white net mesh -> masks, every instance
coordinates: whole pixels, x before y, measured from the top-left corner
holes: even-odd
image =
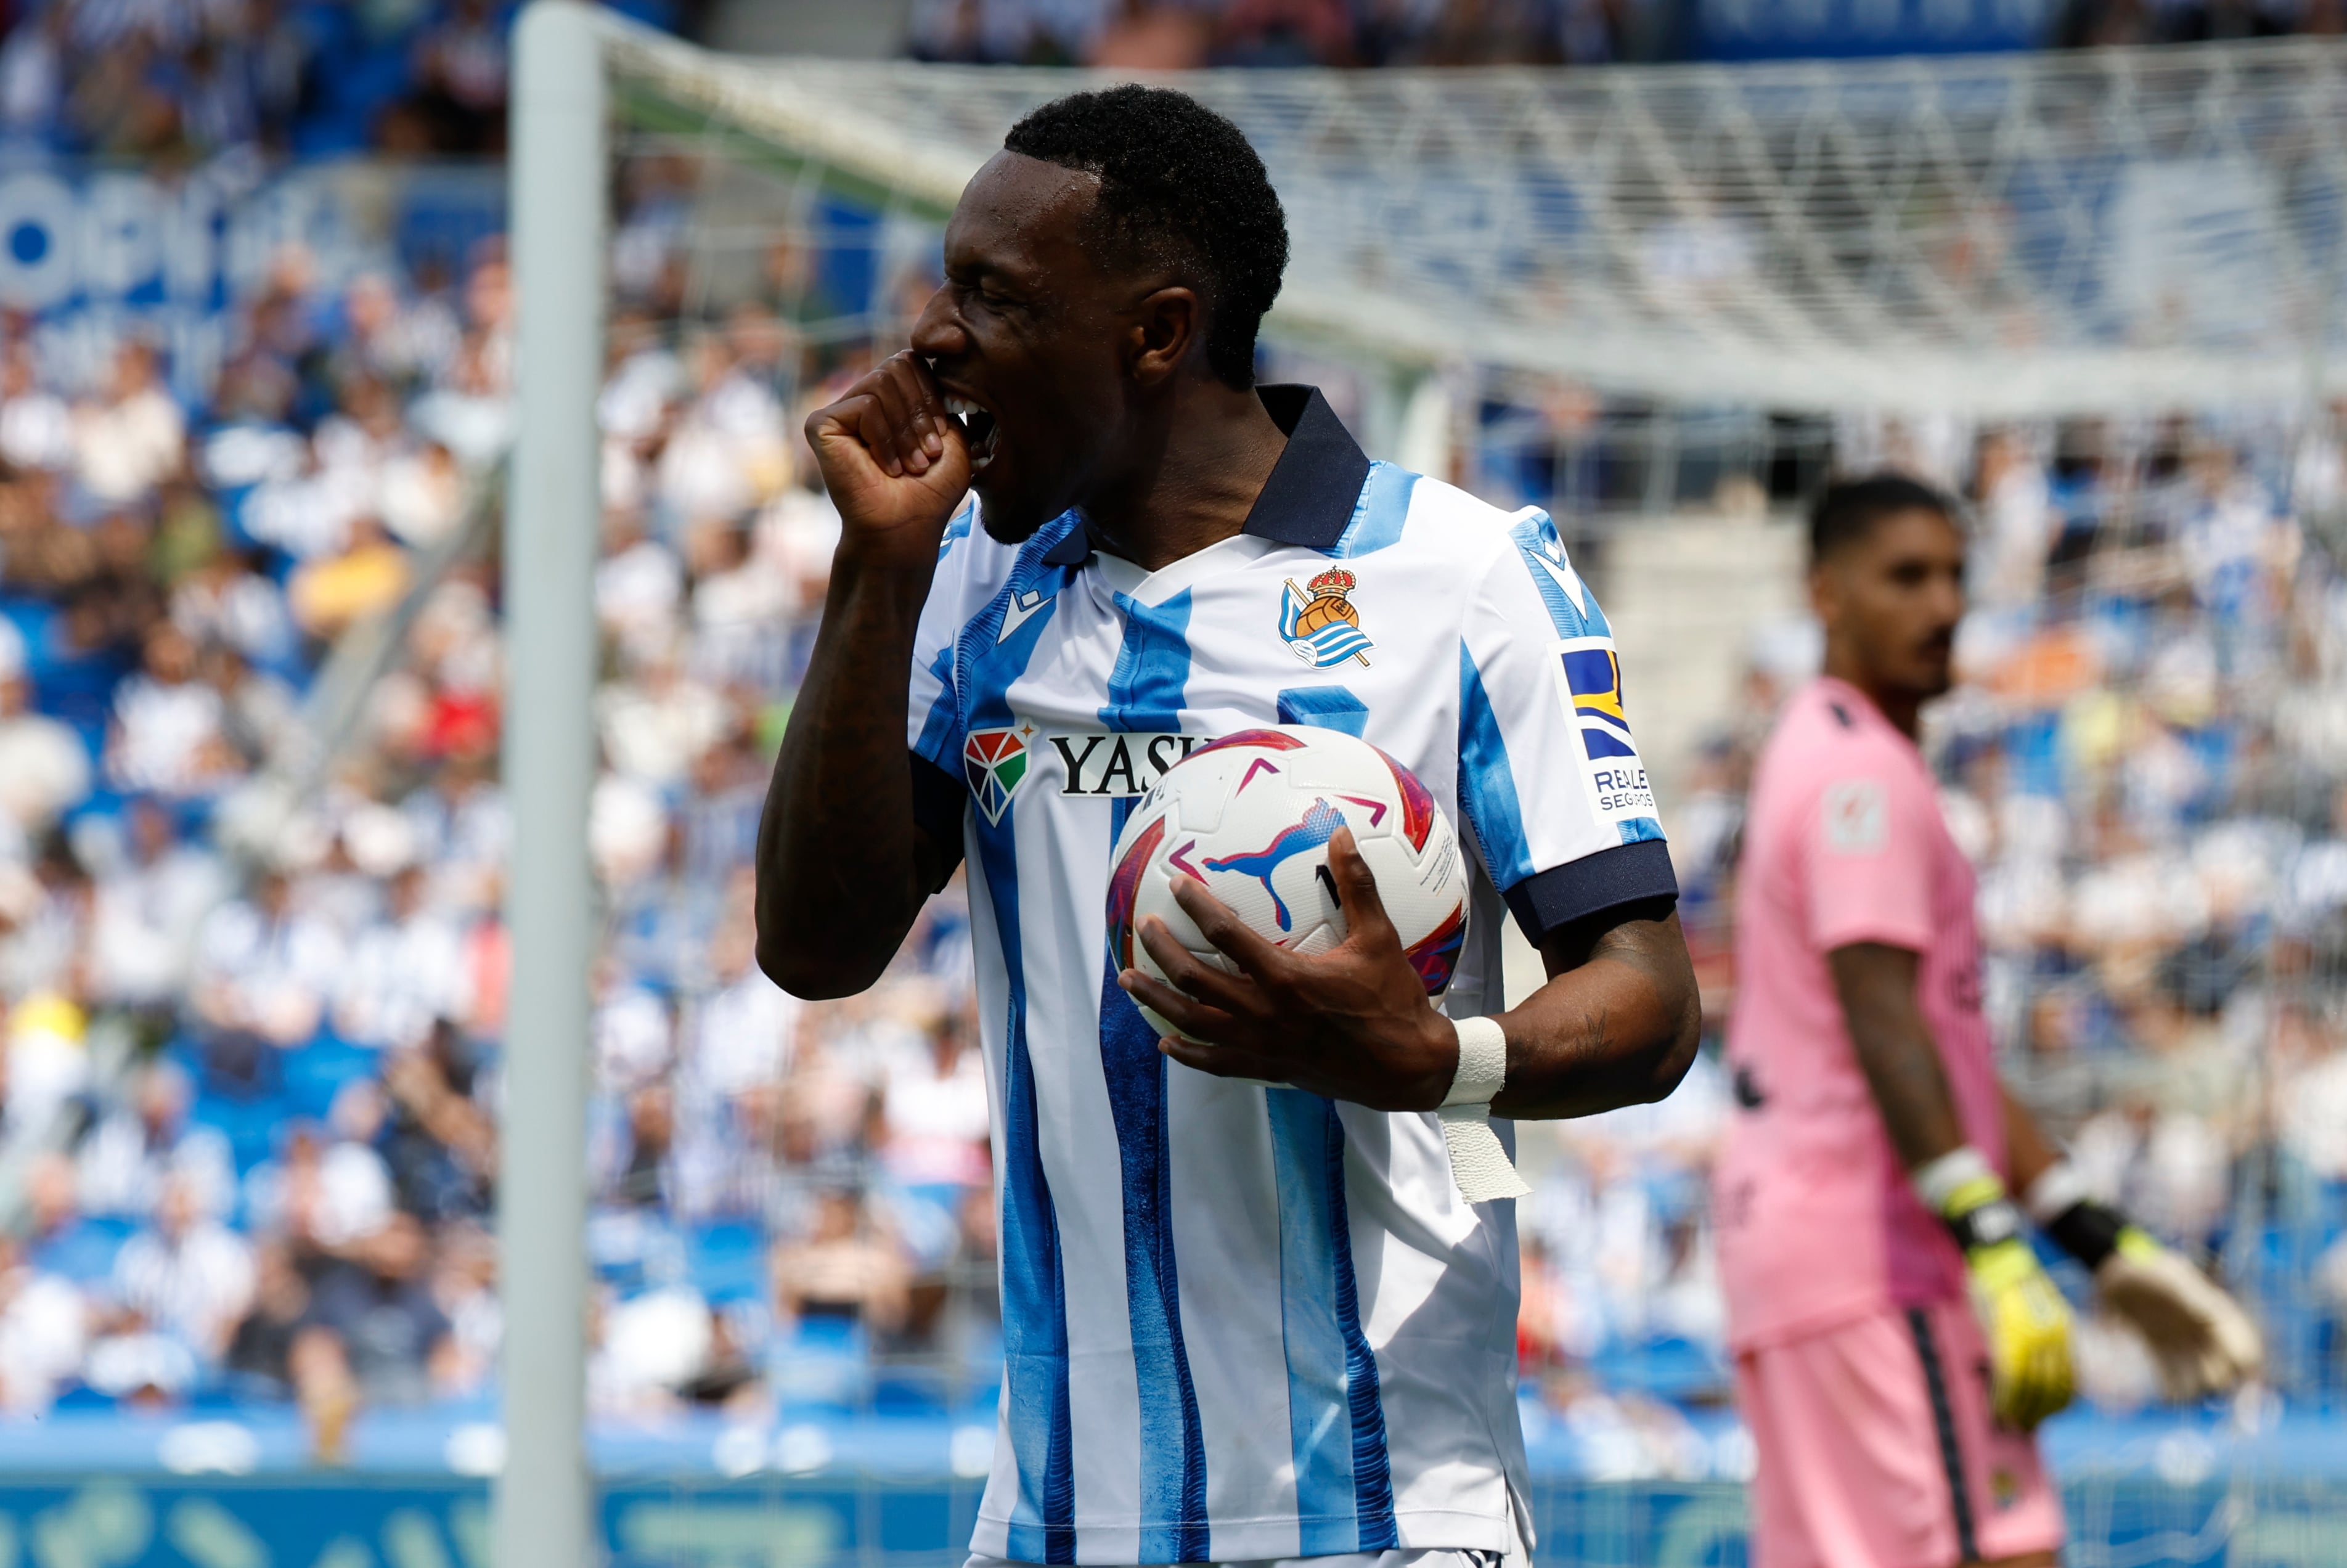
[[[1214,72],[1184,75],[1180,86],[1235,118],[1264,154],[1289,212],[1296,253],[1271,329],[1276,337],[1401,364],[1477,364],[1572,379],[1610,394],[1786,409],[1870,408],[1986,417],[2303,405],[2347,386],[2347,45],[2306,38],[2227,46],[1750,67],[1553,72]],[[663,39],[630,35],[612,46],[624,111],[636,124],[742,137],[763,159],[935,220],[1020,113],[1077,85],[1069,73],[709,57]]]

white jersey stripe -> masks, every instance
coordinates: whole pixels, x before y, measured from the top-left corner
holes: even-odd
[[[1174,1238],[1181,1261],[1181,1311],[1198,1352],[1192,1362],[1203,1439],[1210,1457],[1207,1500],[1217,1558],[1231,1523],[1244,1520],[1279,1521],[1278,1555],[1296,1555],[1296,1483],[1289,1442],[1289,1382],[1278,1279],[1286,1240],[1276,1184],[1272,1126],[1260,1112],[1261,1091],[1240,1082],[1176,1069],[1167,1075],[1166,1103],[1170,1127],[1214,1126],[1219,1132],[1210,1147],[1195,1141],[1170,1144]]]

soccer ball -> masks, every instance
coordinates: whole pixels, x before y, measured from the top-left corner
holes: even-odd
[[[1177,942],[1207,964],[1235,974],[1240,968],[1208,942],[1173,897],[1173,877],[1184,874],[1199,879],[1257,934],[1298,954],[1323,953],[1343,941],[1347,930],[1326,848],[1337,826],[1349,826],[1411,963],[1431,996],[1440,996],[1450,981],[1466,932],[1468,876],[1454,829],[1424,785],[1404,766],[1366,741],[1332,730],[1279,725],[1239,732],[1194,751],[1138,801],[1115,844],[1106,914],[1116,963],[1165,979],[1137,934],[1142,917],[1158,915]],[[1180,1035],[1172,1023],[1144,1006],[1143,1015],[1161,1035]]]

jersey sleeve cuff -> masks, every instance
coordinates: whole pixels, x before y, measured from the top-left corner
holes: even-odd
[[[1814,938],[1817,949],[1826,952],[1862,944],[1873,944],[1922,954],[1932,948],[1934,935],[1932,930],[1890,917],[1851,920],[1819,927]]]
[[[907,751],[912,777],[914,822],[932,839],[943,856],[939,886],[963,857],[963,821],[969,801],[965,783],[917,751]]]
[[[1619,911],[1624,917],[1661,918],[1675,907],[1679,890],[1665,841],[1647,839],[1606,849],[1573,862],[1535,873],[1505,890],[1503,896],[1522,931],[1538,948],[1550,932],[1567,926],[1585,926],[1597,917]]]

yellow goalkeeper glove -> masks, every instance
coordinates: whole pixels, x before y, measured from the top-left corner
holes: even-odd
[[[2127,1222],[2117,1212],[2086,1196],[2075,1173],[2065,1163],[2049,1169],[2029,1190],[2030,1208],[2051,1237],[2094,1274],[2100,1307],[2139,1335],[2149,1351],[2168,1399],[2188,1402],[2230,1391],[2258,1375],[2263,1363],[2260,1332],[2239,1303],[2193,1264]]]
[[[1967,1146],[1942,1157],[1915,1173],[1918,1189],[1951,1230],[1963,1252],[1972,1294],[1989,1352],[1992,1409],[2001,1424],[2028,1430],[2069,1404],[2075,1391],[2071,1348],[2073,1313],[2065,1298],[2037,1260],[2023,1233],[2023,1216],[1984,1157]]]

